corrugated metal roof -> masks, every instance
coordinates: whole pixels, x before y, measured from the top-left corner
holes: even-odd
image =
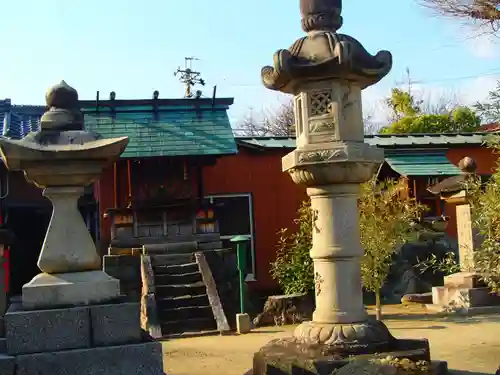
[[[86,128],[100,134],[105,138],[129,136],[130,141],[122,157],[178,156],[183,155],[211,155],[234,154],[237,150],[227,111],[233,99],[203,100],[166,100],[169,106],[157,107],[158,111],[153,111],[152,105],[144,105],[147,101],[136,100],[136,104],[126,106],[120,105],[120,101],[115,101],[117,110],[114,114],[109,108],[105,108],[96,115],[94,105],[84,109]],[[20,139],[30,132],[39,130],[40,116],[46,111],[46,106],[18,106],[12,105],[10,99],[0,101],[0,134],[11,139]],[[88,106],[85,100],[81,106]]]
[[[445,146],[471,144],[479,145],[485,142],[487,138],[491,134],[483,133],[468,133],[446,134],[416,134],[394,135],[373,135],[365,137],[365,142],[372,145],[382,147],[388,147],[395,146],[399,147],[404,146],[417,146],[440,145]]]
[[[385,155],[385,160],[392,169],[403,176],[452,176],[461,174],[459,168],[450,162],[444,152],[440,152],[424,153],[426,152],[393,154],[390,153]]]
[[[296,148],[296,143],[295,138],[289,137],[235,137],[236,141],[241,144],[258,147],[265,148]]]
[[[486,133],[461,133],[459,134],[425,134],[379,135],[369,135],[365,136],[365,142],[371,145],[381,147],[399,147],[403,146],[414,147],[434,145],[437,146],[463,145],[482,145],[490,134]],[[256,147],[269,148],[296,148],[295,137],[235,137],[238,143]]]

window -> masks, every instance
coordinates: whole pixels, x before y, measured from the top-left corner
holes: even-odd
[[[247,280],[255,280],[255,257],[253,209],[252,197],[250,193],[243,193],[239,194],[231,194],[206,196],[205,199],[213,205],[214,215],[218,222],[219,231],[224,248],[234,248],[236,245],[230,242],[231,238],[238,235],[244,235],[249,236],[250,240],[247,246],[247,271],[248,275]]]

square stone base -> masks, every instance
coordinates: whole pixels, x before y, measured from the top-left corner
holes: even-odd
[[[460,272],[444,277],[444,287],[432,287],[432,305],[427,305],[427,309],[431,311],[445,313],[453,313],[453,312],[470,314],[477,313],[483,313],[482,310],[490,310],[494,311],[500,309],[500,297],[490,293],[490,289],[481,281],[481,275],[471,272]]]
[[[474,272],[459,272],[444,277],[444,286],[451,288],[472,289],[477,288],[481,288],[486,286],[481,279],[481,275]]]
[[[114,304],[44,310],[23,310],[21,304],[12,304],[5,316],[6,326],[6,346],[8,355],[18,355],[79,349],[86,349],[101,346],[112,346],[141,343],[140,316],[140,303],[119,303]]]
[[[47,274],[43,273],[36,276],[28,283],[23,286],[22,291],[22,301],[24,309],[40,309],[95,304],[102,303],[114,300],[120,296],[120,284],[118,280],[108,275],[101,270],[83,272],[55,274]]]
[[[162,347],[160,342],[152,342],[150,338],[145,338],[140,328],[140,303],[119,303],[36,310],[26,310],[19,301],[11,305],[5,316],[6,326],[6,348],[8,356],[0,356],[0,375],[66,375],[70,374],[87,375],[101,374],[106,375],[125,375],[129,374],[164,375]]]
[[[354,359],[360,359],[385,358],[390,355],[396,358],[406,358],[416,361],[430,361],[429,344],[427,340],[396,340],[393,348],[386,352],[373,354],[360,354],[356,355],[329,353],[328,348],[320,345],[310,345],[298,344],[291,338],[289,339],[280,339],[272,341],[254,354],[253,365],[253,369],[247,374],[259,375],[330,375],[346,365]],[[434,375],[443,375],[447,374],[447,366],[446,362],[438,362],[433,365],[430,372]],[[424,375],[428,373],[421,373]]]
[[[151,342],[132,345],[128,345],[107,347],[34,354],[22,355],[15,357],[16,370],[15,375],[66,375],[70,374],[87,375],[93,375],[97,374],[104,375],[164,375],[161,342]]]

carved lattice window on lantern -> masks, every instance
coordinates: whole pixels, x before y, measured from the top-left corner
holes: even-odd
[[[332,95],[331,91],[318,91],[310,94],[310,116],[316,116],[327,115],[332,113]]]

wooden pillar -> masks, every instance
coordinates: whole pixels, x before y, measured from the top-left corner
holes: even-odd
[[[197,187],[197,191],[198,199],[203,200],[204,196],[203,174],[203,164],[202,160],[198,160],[196,164]]]
[[[127,161],[127,177],[128,193],[128,197],[129,205],[131,205],[132,201],[132,177],[131,162],[129,158]]]
[[[118,182],[118,174],[117,167],[117,163],[116,161],[113,165],[113,207],[116,208],[118,207],[118,193],[117,195],[118,190],[117,186]]]

